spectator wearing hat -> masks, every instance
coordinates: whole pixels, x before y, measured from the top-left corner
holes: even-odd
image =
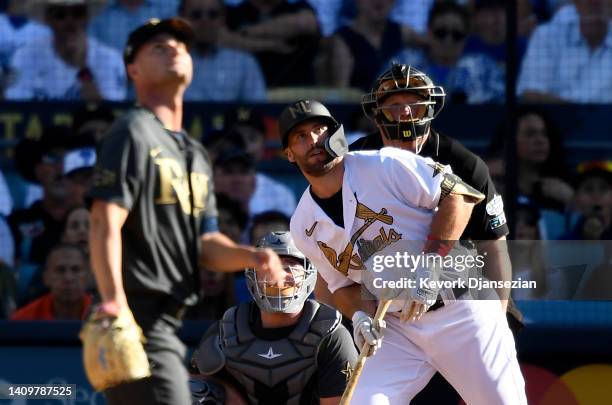
[[[222,0],[182,0],[179,8],[180,16],[188,20],[194,28],[195,36],[195,42],[191,51],[194,67],[194,79],[184,95],[186,100],[197,101],[237,102],[235,101],[257,102],[266,100],[266,85],[259,64],[252,55],[243,51],[227,48],[219,45],[219,31],[225,28],[225,15]]]
[[[51,126],[44,129],[42,136],[38,139],[22,139],[16,149],[16,162],[17,168],[24,179],[40,185],[43,191],[41,199],[35,202],[28,208],[14,211],[9,218],[17,248],[17,254],[20,264],[29,263],[42,264],[49,250],[60,238],[63,226],[63,220],[70,207],[66,202],[68,191],[67,183],[63,173],[63,161],[65,153],[75,145],[76,139],[69,128],[58,126]]]
[[[92,296],[86,292],[88,269],[84,253],[75,245],[61,244],[50,249],[44,268],[43,277],[45,286],[49,289],[48,293],[19,309],[11,316],[11,320],[83,320],[92,302]]]
[[[67,194],[67,204],[71,207],[85,205],[85,196],[92,184],[93,170],[96,160],[96,152],[93,146],[90,146],[71,150],[65,154],[63,161],[63,174],[66,178]]]
[[[41,5],[44,9],[44,20],[52,32],[52,39],[32,40],[14,53],[10,67],[15,74],[15,82],[6,90],[5,97],[10,100],[46,100],[44,99],[97,101],[102,99],[116,101],[126,99],[126,82],[125,69],[119,52],[101,43],[87,33],[88,22],[91,16],[92,9],[86,0],[44,0]]]

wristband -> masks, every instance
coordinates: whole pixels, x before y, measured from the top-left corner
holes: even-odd
[[[447,256],[453,247],[454,242],[450,241],[444,241],[439,239],[432,235],[428,235],[423,251],[425,253],[434,253],[438,254],[443,257]]]

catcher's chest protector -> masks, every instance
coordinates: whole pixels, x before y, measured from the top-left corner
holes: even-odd
[[[253,333],[249,325],[249,303],[231,308],[225,313],[220,326],[220,342],[226,358],[225,367],[240,383],[245,390],[251,403],[257,403],[255,385],[259,383],[271,387],[281,384],[287,384],[288,399],[287,405],[298,405],[302,391],[307,383],[316,371],[318,347],[322,339],[337,329],[341,321],[340,315],[333,309],[308,299],[304,306],[304,311],[296,327],[288,337],[272,341],[259,339]]]

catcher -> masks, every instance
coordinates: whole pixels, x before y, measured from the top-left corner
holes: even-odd
[[[338,405],[357,356],[350,334],[341,323],[341,315],[332,308],[307,298],[313,291],[317,276],[316,270],[300,251],[296,248],[289,232],[270,232],[260,241],[258,246],[271,248],[280,256],[287,275],[286,287],[281,289],[271,286],[252,269],[246,269],[246,283],[255,303],[245,303],[227,310],[221,321],[212,325],[206,333],[193,357],[192,363],[196,366],[199,374],[192,379],[192,393],[195,403],[242,404],[236,397],[248,398],[243,404],[290,405],[307,404]]]
[[[90,240],[91,260],[102,302],[82,331],[85,366],[88,378],[96,390],[104,390],[109,404],[191,404],[187,370],[183,363],[185,347],[175,334],[188,307],[196,302],[199,283],[199,265],[219,272],[248,267],[255,268],[273,284],[284,280],[285,275],[278,256],[270,250],[237,245],[218,231],[211,167],[207,154],[200,144],[190,139],[182,128],[182,96],[192,77],[192,62],[188,51],[193,35],[190,25],[177,17],[165,21],[151,20],[131,33],[124,54],[126,68],[136,90],[138,105],[114,123],[102,144],[94,176],[94,185],[90,193],[92,199]]]

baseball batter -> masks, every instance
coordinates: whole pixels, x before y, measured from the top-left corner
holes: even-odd
[[[387,246],[400,240],[423,241],[424,252],[445,255],[444,244],[435,240],[457,240],[463,231],[475,202],[484,197],[432,160],[395,148],[384,148],[379,151],[348,153],[342,127],[322,104],[315,101],[303,100],[288,106],[281,115],[279,123],[283,146],[289,160],[298,166],[310,184],[301,199],[291,221],[291,233],[297,246],[315,265],[333,293],[342,312],[353,320],[355,342],[359,348],[365,342],[379,351],[366,364],[353,397],[354,404],[407,404],[422,389],[437,370],[448,380],[469,404],[526,404],[523,379],[517,362],[514,341],[498,301],[459,300],[441,304],[436,289],[414,289],[408,291],[408,299],[403,307],[394,304],[384,322],[373,324],[373,304],[361,299],[359,285],[364,268],[358,242],[380,240]],[[432,269],[417,268],[417,277],[426,277]],[[384,329],[385,343],[380,346]],[[400,317],[412,321],[401,322]]]

